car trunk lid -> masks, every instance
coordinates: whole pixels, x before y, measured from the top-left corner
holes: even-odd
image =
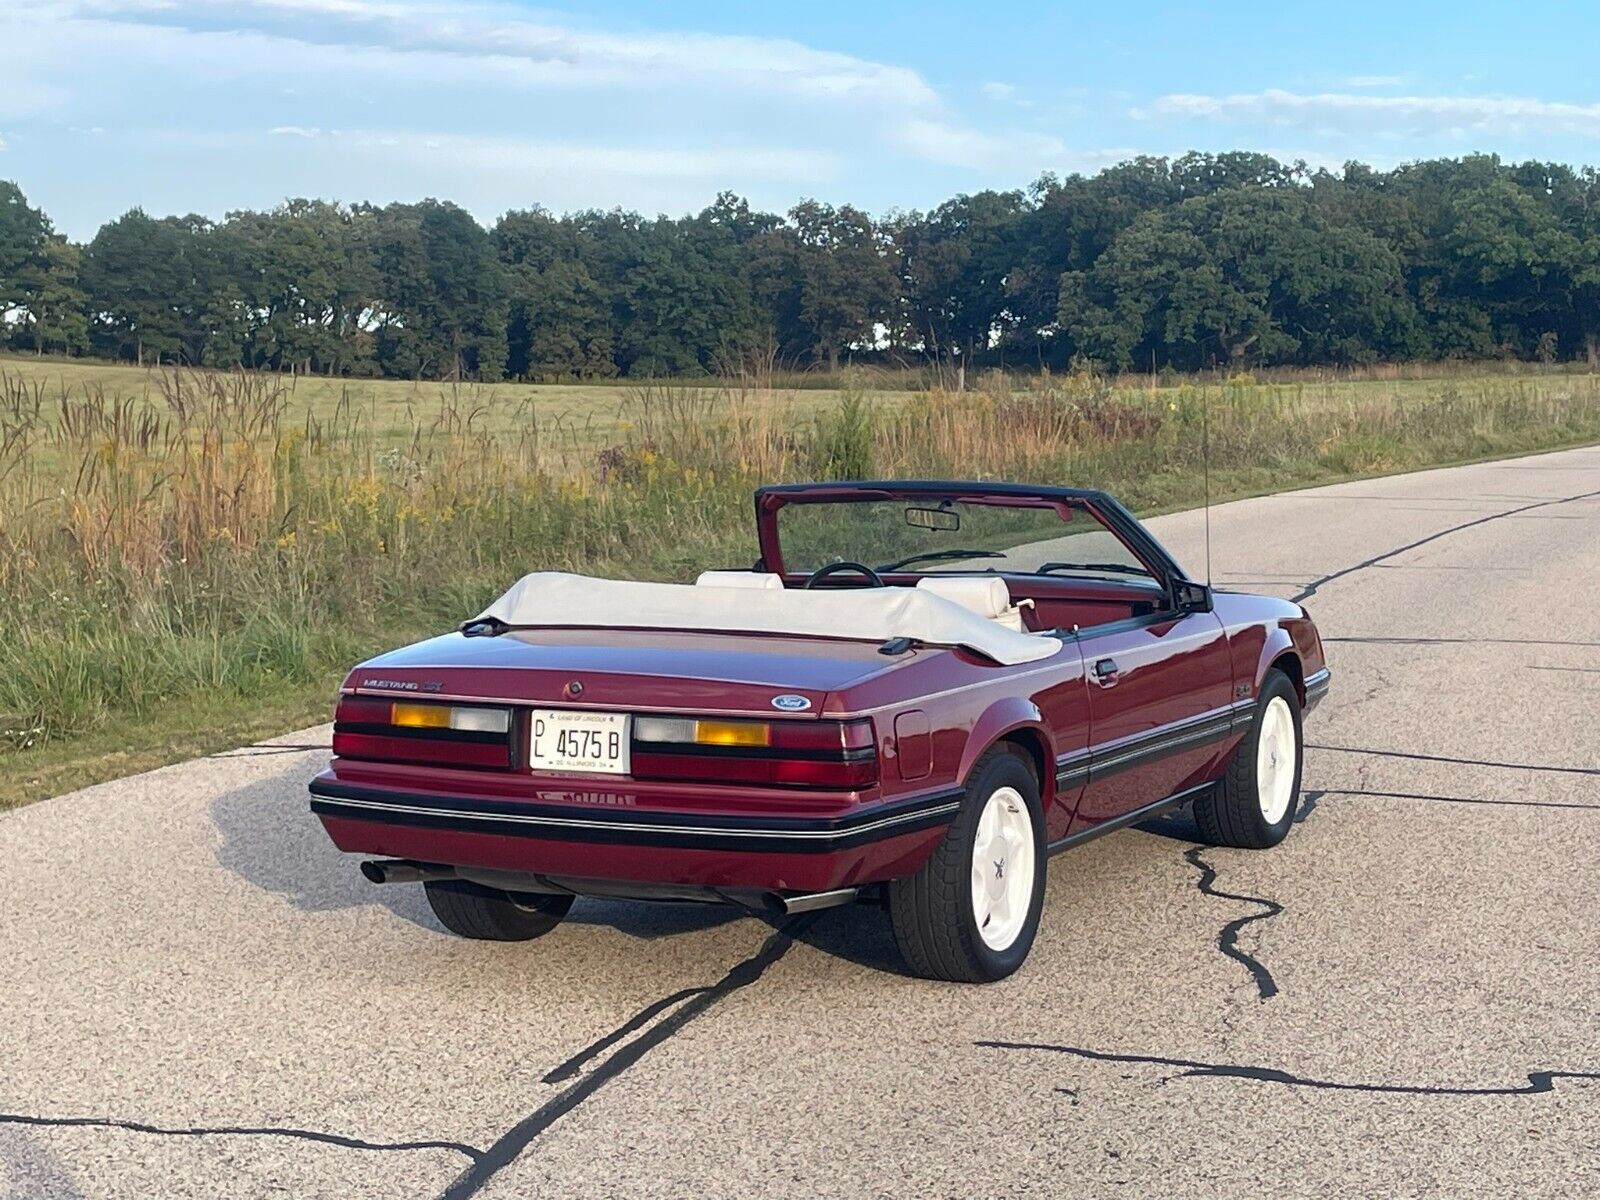
[[[602,641],[592,629],[513,630],[495,637],[442,636],[371,659],[351,672],[345,687],[367,693],[625,710],[818,716],[829,694],[895,668],[899,660],[879,654],[875,643],[783,636],[607,629]]]

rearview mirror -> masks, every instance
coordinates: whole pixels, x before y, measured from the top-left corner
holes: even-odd
[[[950,531],[959,531],[961,524],[960,512],[948,508],[906,507],[905,512],[905,520],[908,525],[931,530]]]

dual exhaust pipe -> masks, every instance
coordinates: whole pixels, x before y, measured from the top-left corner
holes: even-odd
[[[367,860],[360,863],[361,874],[373,884],[427,882],[463,878],[456,868],[407,860]],[[758,894],[755,906],[787,916],[834,907],[850,903],[860,898],[861,888],[852,886],[820,892],[794,894],[775,892],[763,892]],[[711,901],[729,902],[752,908],[745,900],[712,888],[706,888],[704,899]],[[581,889],[574,889],[576,894],[582,894]]]

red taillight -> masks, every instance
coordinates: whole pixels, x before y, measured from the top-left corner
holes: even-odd
[[[879,775],[871,721],[779,721],[747,724],[764,728],[765,740],[754,738],[712,742],[697,736],[692,719],[658,719],[656,726],[636,724],[631,759],[633,776],[642,779],[683,779],[725,783],[855,790],[874,785]]]
[[[434,705],[357,696],[342,696],[337,707],[332,747],[337,757],[461,767],[507,769],[511,764],[509,709],[491,707]]]

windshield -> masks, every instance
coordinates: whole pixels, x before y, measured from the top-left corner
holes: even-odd
[[[860,562],[880,572],[897,571],[924,574],[980,572],[1109,575],[1150,578],[1150,574],[1126,546],[1087,509],[1056,502],[908,498],[791,502],[777,511],[778,535],[785,570],[805,575],[833,562]]]

